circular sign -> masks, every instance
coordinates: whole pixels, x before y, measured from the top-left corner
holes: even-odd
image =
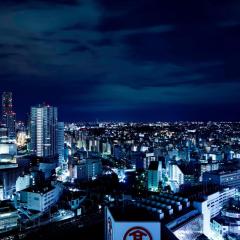
[[[153,239],[149,231],[146,229],[142,227],[132,227],[134,228],[130,228],[125,234],[123,240],[153,240]]]

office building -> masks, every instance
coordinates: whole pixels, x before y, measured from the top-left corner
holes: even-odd
[[[57,184],[58,185],[52,186],[45,186],[43,187],[33,186],[27,189],[20,191],[20,199],[21,205],[25,207],[30,210],[33,210],[41,212],[47,211],[48,209],[58,201],[62,192],[61,186]]]
[[[203,182],[209,183],[213,183],[220,186],[233,187],[239,188],[240,186],[240,170],[234,170],[228,171],[219,170],[215,171],[207,172],[203,173]]]
[[[226,204],[221,211],[221,214],[220,214],[211,220],[211,228],[213,232],[213,233],[217,235],[217,239],[235,239],[236,240],[240,238],[240,205],[238,200],[236,200],[232,199],[229,203],[230,204]],[[232,236],[232,238],[229,238],[229,236]]]
[[[105,155],[111,155],[111,144],[108,142],[102,142],[102,154]]]
[[[219,163],[217,162],[205,161],[207,162],[201,162],[200,165],[201,176],[200,177],[200,181],[202,181],[203,177],[203,173],[207,172],[216,171],[214,170],[219,170]]]
[[[158,191],[159,187],[159,183],[162,179],[162,163],[159,161],[151,161],[148,170],[148,190],[151,191]]]
[[[44,157],[53,156],[57,154],[56,142],[57,126],[57,108],[43,105],[39,105],[39,106],[31,108],[31,122],[30,129],[31,145],[31,149],[36,155],[40,157]]]
[[[161,194],[159,195],[152,195],[147,198],[143,198],[132,201],[130,200],[125,201],[123,205],[118,205],[107,207],[105,210],[105,239],[108,240],[128,239],[165,240],[195,240],[204,234],[203,223],[203,215],[196,209],[192,208],[188,199],[169,194]]]
[[[78,164],[73,167],[73,171],[72,176],[74,179],[83,180],[90,180],[94,179],[98,176],[102,174],[102,164],[100,159],[85,159],[87,160],[83,160]]]
[[[10,92],[4,92],[2,95],[2,123],[6,126],[8,134],[8,136],[10,139],[14,139],[16,136],[16,115],[14,111],[13,113],[12,93]]]
[[[16,189],[16,182],[18,177],[20,176],[21,170],[18,166],[18,164],[12,163],[1,163],[0,168],[0,200],[6,200],[11,198]]]
[[[144,208],[137,208],[133,206],[127,206],[123,209],[117,208],[105,208],[105,240],[112,240],[125,239],[123,240],[132,239],[144,239],[149,240],[156,239],[161,240],[161,231],[160,227],[161,227],[160,223],[157,217],[155,217]]]
[[[48,157],[59,156],[59,162],[61,163],[64,158],[64,123],[58,123],[58,112],[56,107],[52,107],[48,105],[40,105],[32,108],[31,109],[30,134],[31,141],[30,144],[30,148],[33,153],[40,157]]]
[[[65,164],[64,157],[64,123],[62,122],[58,122],[57,125],[57,152],[60,165],[61,166],[63,166]]]
[[[202,194],[201,196],[201,200],[197,200],[193,202],[195,206],[201,203],[201,205],[206,205],[209,210],[210,214],[211,219],[212,218],[218,215],[223,207],[228,203],[230,199],[235,197],[236,193],[236,189],[234,188],[226,188],[220,191],[217,191],[213,193],[209,194]]]
[[[193,206],[203,215],[203,226],[204,232],[206,236],[211,237],[210,220],[215,217],[220,213],[222,209],[230,200],[230,199],[234,197],[236,193],[236,189],[234,188],[226,188],[226,189],[209,194],[202,194],[198,193],[201,197],[193,202]]]
[[[184,184],[184,175],[179,166],[175,163],[171,163],[169,166],[169,179],[172,183],[172,185],[176,186],[176,189],[179,189],[179,186],[183,184]]]

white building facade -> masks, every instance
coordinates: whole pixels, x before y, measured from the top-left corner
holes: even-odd
[[[62,191],[60,186],[56,185],[57,186],[43,188],[42,190],[36,191],[31,189],[27,189],[20,192],[20,200],[21,202],[27,209],[32,210],[43,212],[47,210],[59,200]]]

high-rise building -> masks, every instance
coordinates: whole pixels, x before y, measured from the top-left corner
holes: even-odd
[[[7,128],[8,132],[8,137],[12,139],[16,137],[16,125],[15,127],[16,121],[16,115],[14,111],[13,113],[12,95],[12,93],[10,92],[4,92],[2,95],[2,119],[3,125],[4,123]]]
[[[5,114],[7,114],[11,112],[12,112],[12,93],[10,92],[4,92],[2,95],[2,105],[3,119],[5,116]]]
[[[74,178],[80,180],[90,180],[94,179],[98,176],[102,174],[102,163],[100,159],[85,159],[80,162],[80,164],[76,164],[73,169],[72,176]]]
[[[65,162],[64,161],[64,122],[58,122],[57,127],[57,153],[59,157],[59,162],[61,166],[63,166]]]
[[[47,157],[54,156],[58,154],[60,150],[59,149],[58,142],[62,142],[63,140],[60,141],[60,134],[58,138],[58,112],[56,107],[41,105],[31,108],[30,135],[31,139],[30,148],[33,153],[40,157]]]
[[[148,190],[151,191],[158,191],[159,187],[159,183],[162,179],[162,162],[158,161],[151,161],[148,170]]]

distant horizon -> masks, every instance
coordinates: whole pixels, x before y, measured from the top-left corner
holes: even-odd
[[[43,99],[42,100],[30,102],[31,101],[23,101],[18,91],[5,90],[0,92],[1,96],[3,92],[12,92],[13,96],[13,111],[16,113],[17,121],[27,121],[27,116],[30,112],[31,107],[41,104],[45,104],[59,108],[58,109],[59,120],[66,122],[93,122],[97,120],[104,122],[109,122],[113,121],[118,122],[175,122],[191,122],[198,121],[207,122],[211,121],[220,122],[236,122],[240,121],[240,108],[235,108],[233,105],[232,112],[229,112],[229,107],[224,107],[221,105],[217,106],[208,104],[209,105],[204,106],[200,104],[186,108],[187,104],[181,105],[165,105],[159,106],[155,104],[149,104],[146,109],[131,108],[131,110],[111,110],[109,111],[98,109],[98,111],[89,109],[87,112],[85,106],[82,112],[81,107],[77,107],[72,104],[67,106],[63,104],[57,105],[56,101],[47,101]],[[196,117],[199,113],[199,111],[202,112],[202,116]],[[223,114],[222,118],[218,117]],[[78,112],[76,112],[76,108],[78,108]]]
[[[196,120],[186,121],[188,120],[184,121],[179,120],[173,121],[147,121],[143,122],[139,121],[115,121],[107,120],[103,120],[101,121],[83,121],[65,122],[63,123],[69,124],[73,124],[77,123],[81,124],[88,123],[118,123],[135,124],[149,124],[166,123],[173,123],[171,124],[178,123],[240,123],[240,121],[220,121],[222,120],[216,121],[209,120],[207,121],[200,121]]]

